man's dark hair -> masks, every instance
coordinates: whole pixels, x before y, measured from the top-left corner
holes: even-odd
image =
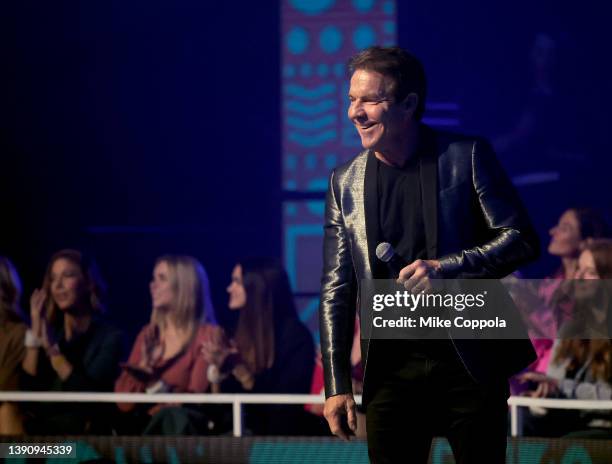
[[[418,97],[418,104],[414,116],[417,121],[421,119],[425,109],[426,87],[426,80],[423,65],[417,57],[398,47],[389,47],[373,46],[365,49],[352,57],[347,64],[351,75],[357,70],[364,70],[377,72],[392,80],[390,91],[391,91],[397,103],[404,100],[409,93],[416,93]]]

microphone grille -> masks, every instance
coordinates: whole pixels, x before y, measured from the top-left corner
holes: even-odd
[[[381,242],[376,248],[376,254],[377,258],[386,263],[390,261],[395,253],[395,252],[391,244],[387,242]]]

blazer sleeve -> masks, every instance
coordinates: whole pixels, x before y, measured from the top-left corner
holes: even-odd
[[[349,241],[338,200],[335,170],[330,177],[326,199],[324,228],[323,269],[319,316],[322,360],[324,368],[325,388],[326,397],[352,392],[350,356],[353,337],[356,304],[355,297],[356,282]]]
[[[440,263],[442,276],[446,278],[502,278],[528,262],[536,259],[539,254],[539,240],[517,192],[498,161],[490,144],[485,139],[479,139],[473,143],[471,160],[473,185],[482,215],[492,238],[482,244],[441,258]]]

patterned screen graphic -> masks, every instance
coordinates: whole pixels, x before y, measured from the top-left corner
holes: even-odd
[[[359,149],[359,143],[354,130],[346,116],[348,85],[346,62],[355,52],[374,44],[395,44],[395,5],[393,1],[359,0],[313,1],[290,0],[283,3],[283,55],[282,59],[284,128],[283,135],[284,161],[284,189],[291,191],[309,191],[324,190],[327,177],[331,168],[354,155]]]

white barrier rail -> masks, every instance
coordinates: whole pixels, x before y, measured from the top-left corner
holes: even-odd
[[[208,403],[221,404],[231,404],[233,411],[233,436],[238,437],[242,436],[242,404],[323,404],[325,400],[324,395],[300,394],[207,394],[173,393],[154,394],[140,393],[96,393],[74,392],[6,392],[0,392],[0,402],[7,401],[32,402],[73,402],[120,403],[159,403],[204,404]],[[585,400],[536,398],[517,396],[512,396],[508,400],[511,412],[511,433],[513,437],[519,436],[518,423],[518,408],[533,406],[554,409],[606,410],[612,410],[612,400]],[[361,395],[355,395],[355,402],[361,404]]]
[[[612,410],[612,400],[587,400],[567,399],[537,398],[518,396],[512,396],[507,400],[511,410],[511,435],[514,437],[519,436],[518,417],[518,407],[539,407],[551,409],[565,409],[588,410]]]
[[[0,402],[7,401],[32,402],[69,402],[124,403],[160,403],[203,404],[207,403],[222,404],[231,404],[233,414],[233,435],[240,438],[243,433],[242,404],[323,404],[325,400],[324,395],[298,394],[204,394],[182,393],[162,393],[158,394],[136,393],[56,392],[27,392],[13,391],[11,392],[0,392]],[[361,402],[361,395],[356,395],[355,400],[359,405]]]

